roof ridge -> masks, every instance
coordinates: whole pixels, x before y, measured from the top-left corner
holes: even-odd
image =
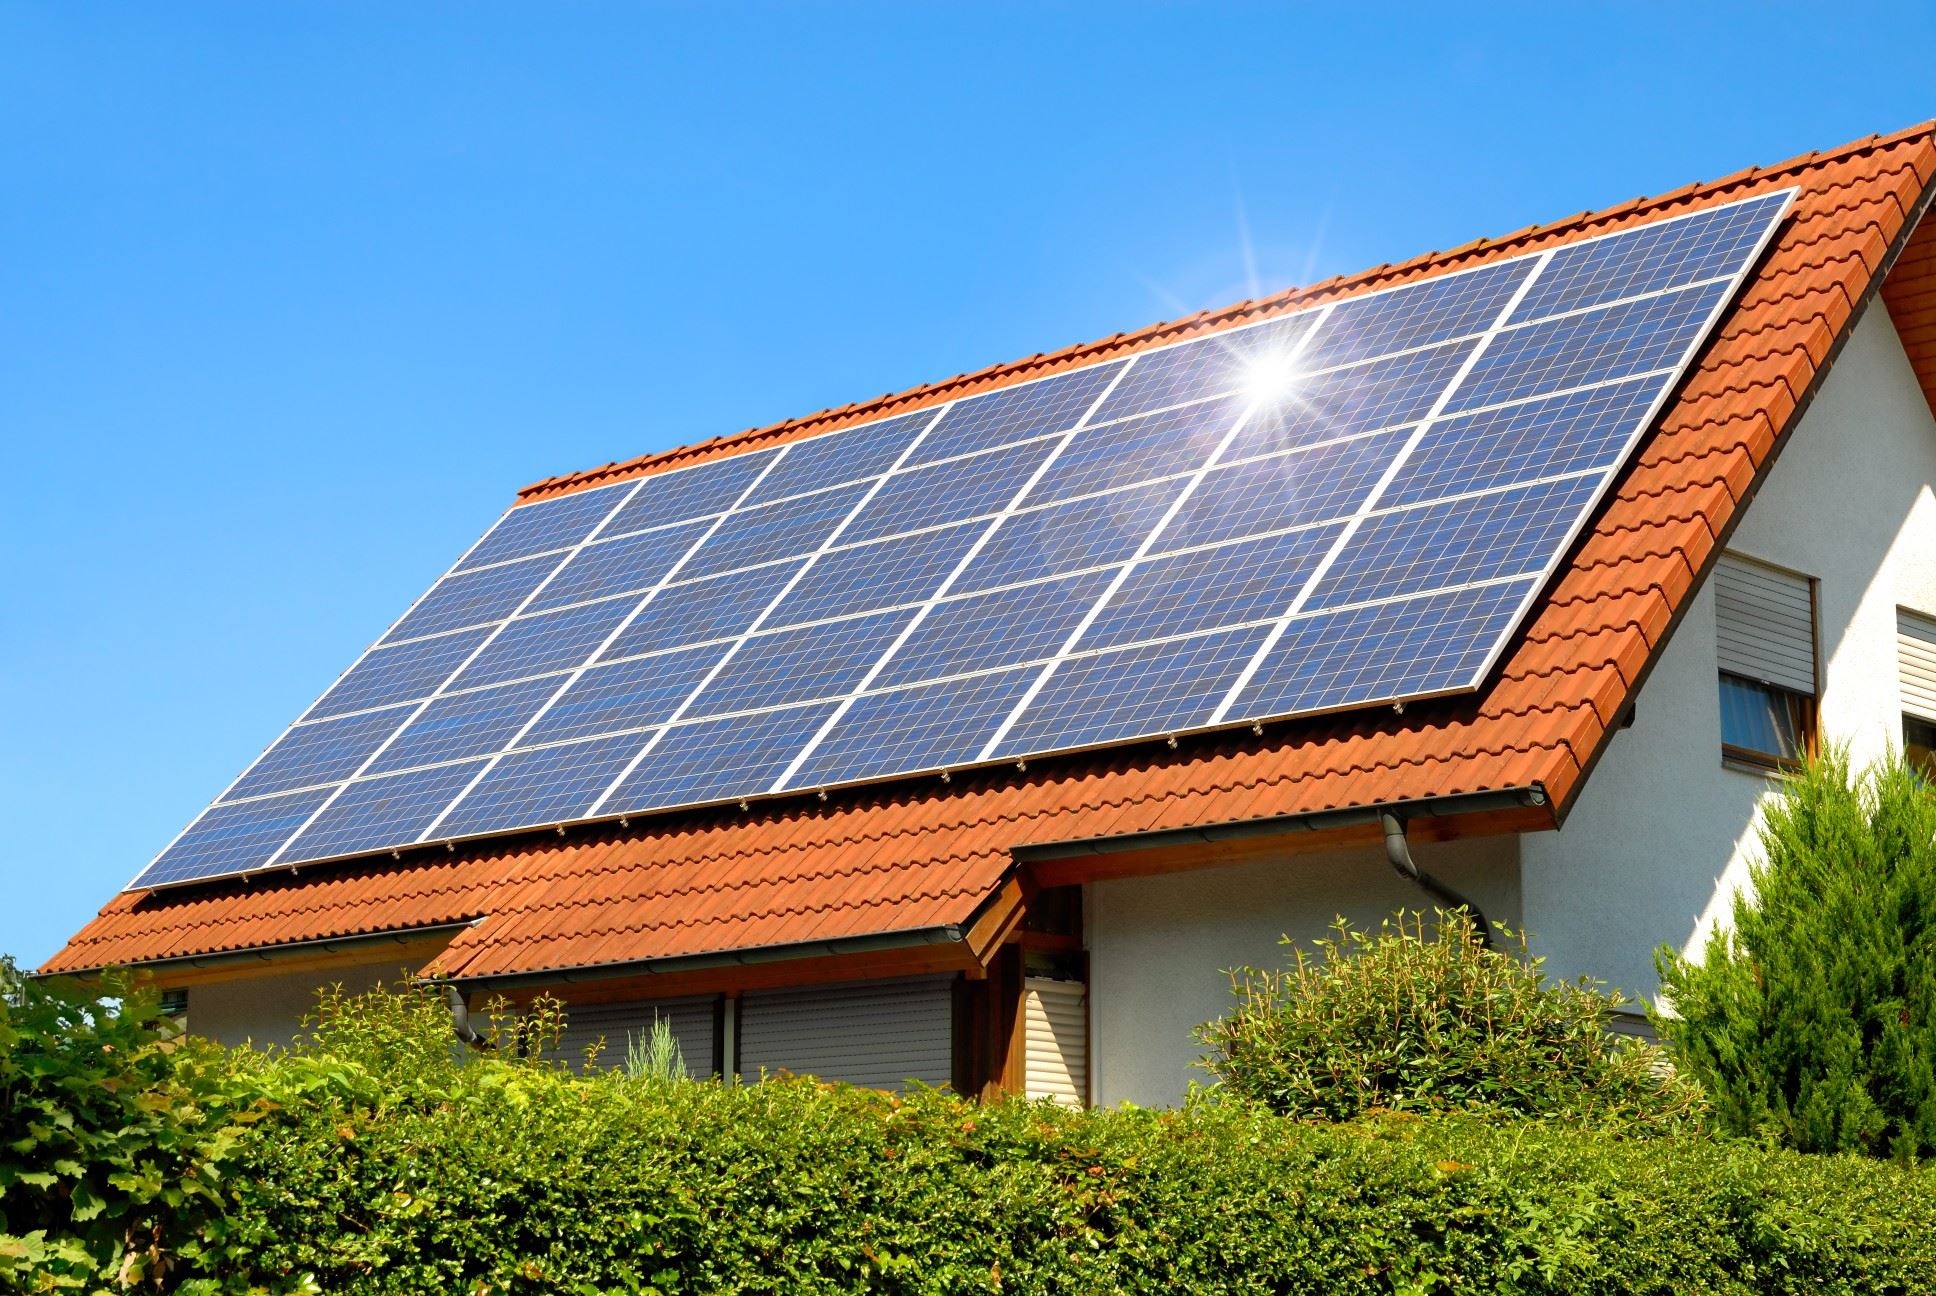
[[[1107,356],[1109,352],[1170,336],[1181,336],[1206,325],[1232,323],[1253,315],[1261,317],[1345,294],[1371,290],[1382,282],[1455,265],[1461,260],[1547,239],[1563,231],[1583,229],[1818,168],[1849,157],[1892,148],[1919,138],[1936,138],[1936,118],[1887,134],[1873,134],[1830,149],[1810,151],[1771,165],[1746,168],[1712,180],[1691,182],[1660,194],[1649,195],[1489,237],[1301,285],[1049,352],[1039,352],[899,391],[587,469],[542,479],[517,491],[518,504],[748,450],[766,443],[863,421],[906,407],[937,403],[1051,368],[1072,368]]]

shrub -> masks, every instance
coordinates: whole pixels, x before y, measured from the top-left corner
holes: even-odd
[[[979,1105],[929,1090],[903,1098],[795,1079],[756,1084],[636,1082],[615,1068],[579,1078],[559,1067],[475,1056],[452,1060],[432,1084],[366,1101],[355,1086],[327,1086],[279,1111],[248,1136],[232,1206],[253,1250],[230,1280],[359,1296],[464,1293],[850,1293],[1124,1292],[1531,1293],[1908,1293],[1936,1289],[1936,1241],[1924,1223],[1936,1203],[1936,1183],[1915,1170],[1677,1137],[1634,1140],[1598,1130],[1521,1121],[1504,1128],[1463,1114],[1419,1118],[1390,1113],[1354,1124],[1301,1124],[1237,1099],[1167,1111],[1076,1111],[1013,1100]],[[256,1064],[273,1073],[305,1061],[294,1053]]]
[[[242,1123],[261,1113],[230,1097],[218,1050],[196,1041],[177,1040],[154,995],[135,989],[125,977],[108,976],[95,986],[20,977],[11,960],[0,959],[0,1285],[10,1290],[177,1289],[170,1271],[221,1256],[221,1174]]]
[[[367,1296],[744,1292],[829,1293],[1145,1292],[1510,1293],[1904,1293],[1936,1290],[1936,1181],[1925,1172],[1853,1158],[1813,1157],[1680,1135],[1638,1141],[1587,1127],[1389,1113],[1348,1125],[1293,1122],[1234,1096],[1173,1111],[1076,1111],[1015,1100],[979,1105],[929,1090],[902,1098],[795,1079],[751,1085],[633,1079],[614,1067],[580,1077],[531,1048],[460,1053],[435,996],[414,991],[348,998],[332,992],[295,1049],[231,1054],[229,1087],[262,1096],[241,1114],[262,1117],[237,1135],[206,1244],[180,1249],[167,1281],[181,1293],[340,1293]],[[18,1268],[0,1287],[55,1287],[45,1271]],[[520,1020],[528,1038],[556,1010],[543,1005]]]
[[[1664,947],[1657,956],[1665,996],[1674,1010],[1656,1021],[1678,1060],[1708,1087],[1722,1128],[1810,1151],[1852,1151],[1910,1159],[1936,1154],[1936,795],[1903,760],[1892,758],[1855,777],[1845,751],[1831,750],[1807,765],[1768,808],[1760,834],[1761,860],[1750,869],[1754,890],[1735,895],[1732,929],[1712,932],[1697,964]]]
[[[1338,922],[1336,938],[1319,941],[1315,957],[1297,948],[1288,969],[1233,972],[1234,1011],[1198,1031],[1211,1052],[1206,1064],[1227,1089],[1286,1115],[1344,1121],[1374,1109],[1415,1110],[1476,1106],[1505,1114],[1649,1123],[1675,1123],[1699,1113],[1699,1092],[1664,1067],[1658,1050],[1610,1032],[1610,1013],[1621,1001],[1590,982],[1547,984],[1540,960],[1528,956],[1523,939],[1500,928],[1511,949],[1490,951],[1478,941],[1468,914],[1438,912],[1435,923],[1401,913],[1369,935]]]

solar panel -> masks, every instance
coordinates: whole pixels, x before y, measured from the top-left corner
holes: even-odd
[[[513,508],[131,884],[158,886],[494,833],[953,768],[1233,724],[1477,689],[1765,245],[1793,197],[1784,190],[1170,344],[893,417]]]

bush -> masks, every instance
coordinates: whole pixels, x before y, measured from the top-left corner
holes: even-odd
[[[1077,1111],[1015,1100],[979,1105],[929,1090],[904,1098],[796,1080],[743,1085],[630,1076],[617,1067],[578,1077],[529,1044],[556,1012],[525,1014],[523,1052],[459,1053],[434,995],[413,992],[324,999],[308,1038],[291,1051],[233,1053],[227,1086],[254,1097],[219,1184],[225,1213],[174,1254],[167,1289],[187,1293],[343,1293],[354,1296],[663,1293],[1313,1292],[1420,1296],[1457,1293],[1906,1293],[1936,1290],[1936,1181],[1925,1172],[1857,1158],[1814,1157],[1678,1134],[1636,1141],[1606,1130],[1522,1120],[1503,1126],[1460,1113],[1421,1117],[1390,1113],[1347,1125],[1294,1122],[1234,1096],[1173,1111]],[[0,1286],[51,1289],[71,1277],[19,1266]],[[157,1095],[182,1082],[164,1073],[147,1077]],[[115,1275],[102,1271],[83,1285],[114,1290]]]
[[[97,986],[22,978],[10,959],[0,959],[0,1284],[11,1290],[177,1289],[170,1275],[178,1263],[191,1267],[220,1255],[221,1172],[242,1124],[260,1113],[232,1100],[218,1050],[197,1041],[176,1040],[153,995],[135,990],[125,978],[109,977]]]
[[[1049,1292],[1604,1293],[1917,1292],[1936,1289],[1936,1240],[1926,1226],[1936,1184],[1919,1171],[1677,1137],[1631,1140],[1606,1131],[1521,1121],[1504,1128],[1467,1115],[1385,1116],[1344,1126],[1293,1122],[1237,1098],[1173,1111],[1075,1111],[1017,1100],[978,1105],[932,1090],[902,1098],[793,1079],[752,1085],[631,1078],[615,1067],[582,1078],[541,1062],[451,1055],[447,1025],[419,1051],[408,1089],[387,1088],[355,1061],[299,1050],[285,1057],[242,1059],[273,1087],[294,1073],[310,1088],[249,1134],[230,1200],[251,1252],[231,1282],[342,1293],[942,1293]]]
[[[1345,1121],[1375,1109],[1416,1111],[1468,1107],[1515,1115],[1661,1124],[1679,1123],[1700,1111],[1699,1092],[1664,1066],[1659,1050],[1610,1032],[1610,1013],[1621,1001],[1590,982],[1546,984],[1541,960],[1528,957],[1523,940],[1500,928],[1514,946],[1502,952],[1481,945],[1466,912],[1437,913],[1435,923],[1401,913],[1370,935],[1338,921],[1335,939],[1319,941],[1315,958],[1297,948],[1287,970],[1242,969],[1232,974],[1235,1011],[1198,1031],[1211,1053],[1206,1065],[1228,1089],[1288,1116]]]
[[[1677,1058],[1711,1093],[1721,1127],[1809,1151],[1851,1151],[1910,1160],[1936,1154],[1936,795],[1903,760],[1893,758],[1855,777],[1845,751],[1832,750],[1808,764],[1769,807],[1759,836],[1763,858],[1751,869],[1753,891],[1735,896],[1732,930],[1712,932],[1698,964],[1664,947],[1657,956],[1664,994],[1674,1010],[1656,1021]]]

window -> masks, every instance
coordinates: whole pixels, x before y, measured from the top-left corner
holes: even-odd
[[[1920,765],[1932,778],[1936,778],[1936,620],[1904,610],[1898,610],[1898,640],[1904,751],[1911,761]]]
[[[1727,762],[1759,770],[1792,768],[1813,746],[1817,695],[1814,593],[1812,580],[1732,555],[1725,555],[1716,570],[1719,678],[1723,756]]]

